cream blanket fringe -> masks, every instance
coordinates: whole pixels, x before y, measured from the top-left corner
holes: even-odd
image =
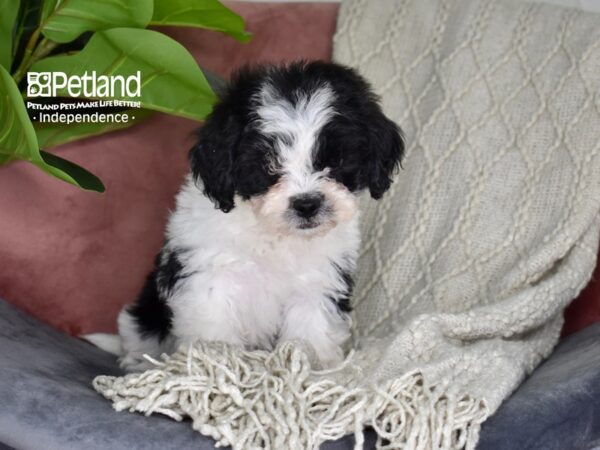
[[[353,430],[357,449],[363,448],[363,426],[370,425],[375,429],[380,439],[379,448],[399,448],[422,449],[439,448],[458,449],[475,446],[480,424],[488,413],[483,403],[466,395],[457,398],[426,384],[420,372],[412,372],[372,389],[343,386],[326,376],[329,371],[312,371],[307,355],[293,343],[284,343],[271,353],[258,351],[246,352],[225,344],[210,344],[198,343],[169,356],[163,354],[161,362],[148,358],[157,368],[143,373],[130,374],[123,377],[99,376],[94,381],[94,387],[113,403],[117,411],[127,410],[146,414],[161,413],[178,421],[191,416],[193,429],[216,440],[218,446],[231,445],[235,450],[258,449],[317,449],[324,440],[338,439]],[[342,370],[352,363],[352,352],[342,367],[335,370]],[[430,427],[432,423],[453,425]],[[310,381],[313,375],[319,375],[320,380]]]

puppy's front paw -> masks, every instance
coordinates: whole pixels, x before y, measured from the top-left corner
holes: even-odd
[[[344,360],[344,355],[341,347],[337,346],[335,348],[325,349],[318,350],[313,348],[316,356],[315,360],[314,368],[318,370],[333,369],[342,364]]]
[[[119,359],[119,364],[122,369],[129,373],[136,372],[143,372],[150,369],[156,368],[157,367],[141,355],[127,354]]]

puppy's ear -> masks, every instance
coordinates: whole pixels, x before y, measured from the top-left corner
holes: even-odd
[[[401,131],[397,125],[389,119],[377,108],[374,120],[368,121],[369,125],[369,151],[371,156],[369,161],[368,174],[368,186],[371,196],[375,199],[380,199],[384,193],[388,190],[391,184],[393,174],[400,164],[404,153],[404,143]]]
[[[212,113],[198,132],[198,142],[190,151],[189,155],[192,174],[196,182],[201,179],[205,195],[213,201],[216,207],[224,212],[229,212],[234,206],[235,185],[233,175],[233,164],[237,146],[241,136],[243,126],[227,100],[216,105]]]

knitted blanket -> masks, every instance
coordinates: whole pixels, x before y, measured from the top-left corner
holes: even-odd
[[[298,343],[283,343],[273,353],[241,351],[223,344],[199,344],[156,362],[156,369],[123,377],[97,376],[93,385],[120,410],[165,414],[173,418],[191,417],[194,429],[236,449],[288,449],[317,448],[321,442],[355,432],[358,449],[363,444],[362,427],[370,424],[379,435],[378,448],[431,449],[474,449],[481,424],[553,348],[560,335],[563,309],[586,284],[595,265],[600,229],[600,16],[543,5],[493,0],[348,0],[342,3],[335,44],[335,60],[357,67],[375,85],[387,113],[405,129],[408,156],[390,192],[378,203],[364,198],[362,222],[363,240],[354,305],[353,349],[342,367],[326,372],[310,370],[310,357]]]

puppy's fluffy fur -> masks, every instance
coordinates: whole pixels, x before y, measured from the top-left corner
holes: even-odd
[[[368,84],[353,70],[336,64],[320,62],[299,63],[281,67],[267,66],[239,71],[199,133],[198,143],[190,151],[191,171],[180,192],[166,231],[166,241],[137,301],[121,311],[118,321],[121,343],[121,364],[132,371],[145,368],[144,352],[153,356],[198,339],[224,341],[252,349],[270,349],[280,340],[303,340],[311,345],[324,368],[339,363],[343,357],[342,346],[349,336],[350,296],[359,240],[357,217],[357,193],[367,189],[376,200],[390,187],[392,173],[402,159],[403,145],[399,128],[383,114]]]

